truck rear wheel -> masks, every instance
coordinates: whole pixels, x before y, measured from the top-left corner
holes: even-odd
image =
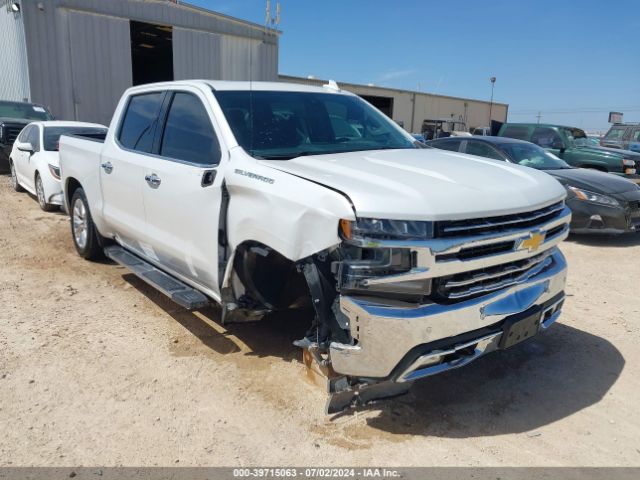
[[[85,259],[92,260],[101,257],[102,251],[99,239],[99,234],[92,219],[84,190],[79,188],[74,191],[71,202],[70,221],[73,241],[78,254]]]

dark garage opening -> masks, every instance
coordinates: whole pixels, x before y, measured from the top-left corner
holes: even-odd
[[[393,97],[386,97],[365,95],[361,95],[361,99],[362,98],[377,108],[390,118],[392,118],[393,114]]]
[[[172,27],[157,25],[134,21],[130,21],[132,65],[132,73],[133,85],[137,85],[162,81],[174,81],[173,68]]]

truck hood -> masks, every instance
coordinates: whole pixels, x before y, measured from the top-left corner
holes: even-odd
[[[597,171],[592,169],[576,168],[566,168],[568,169],[544,170],[565,185],[569,185],[591,191],[596,193],[609,194],[615,194],[638,190],[638,186],[633,182],[622,177],[613,174]]]
[[[636,160],[640,159],[640,154],[629,150],[625,150],[605,147],[595,146],[580,146],[575,148],[576,151],[587,153],[593,155],[599,155],[604,157],[615,158],[632,158]]]
[[[38,120],[29,120],[16,118],[6,117],[0,117],[0,124],[12,124],[23,125],[25,126],[32,122],[36,121]]]
[[[350,199],[359,217],[413,220],[452,220],[509,214],[532,210],[558,201],[565,196],[565,190],[555,179],[543,172],[494,160],[435,149],[409,149],[405,150],[384,150],[299,157],[289,160],[261,160],[262,164],[306,179],[343,193]]]

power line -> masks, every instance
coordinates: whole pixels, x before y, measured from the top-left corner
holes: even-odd
[[[537,109],[527,109],[508,113],[518,115],[536,114],[542,111],[546,114],[564,114],[587,113],[607,113],[611,111],[636,112],[640,110],[640,106],[630,106],[626,107],[587,107],[572,109],[543,110]]]

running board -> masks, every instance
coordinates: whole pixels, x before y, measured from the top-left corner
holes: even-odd
[[[116,245],[107,247],[104,250],[105,256],[119,264],[127,268],[134,274],[142,280],[155,288],[179,305],[188,310],[196,310],[208,306],[210,302],[205,295],[172,276],[164,272],[121,247]]]

